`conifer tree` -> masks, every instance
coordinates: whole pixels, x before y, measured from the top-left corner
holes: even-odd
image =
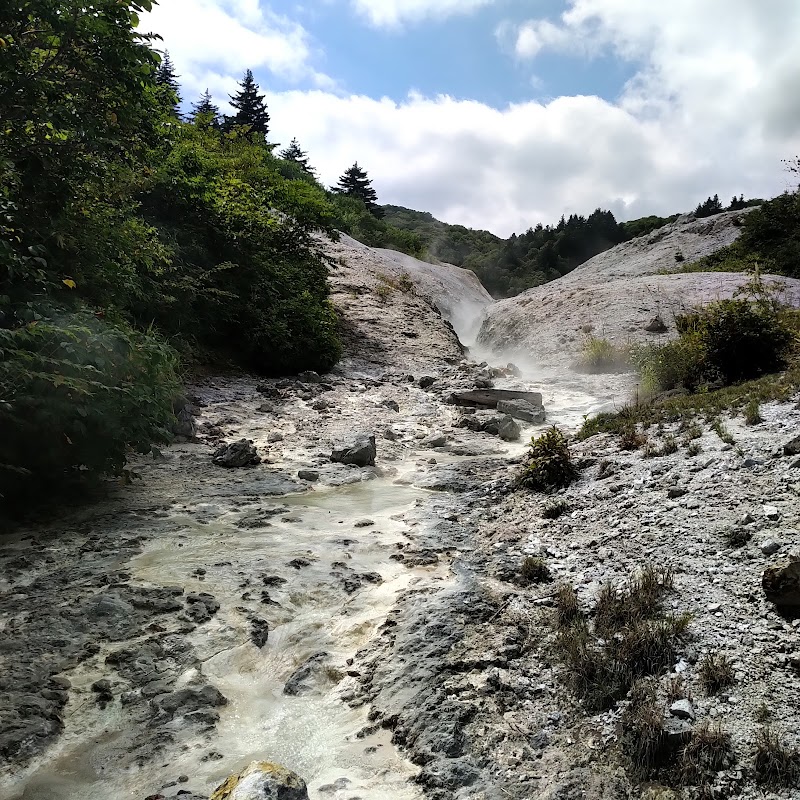
[[[168,107],[175,116],[180,117],[180,105],[181,101],[180,90],[180,86],[177,80],[179,76],[176,73],[168,51],[165,50],[163,56],[154,76],[155,82],[159,88],[159,92],[162,98],[164,105]]]
[[[284,160],[292,161],[299,165],[307,174],[314,176],[314,170],[310,166],[308,160],[308,154],[302,150],[296,138],[292,138],[290,145],[279,153],[279,157]]]
[[[373,216],[381,219],[384,215],[384,211],[377,203],[377,195],[371,184],[366,172],[355,162],[340,178],[336,187],[331,187],[334,193],[355,197],[361,200]]]
[[[251,132],[262,134],[265,139],[268,135],[270,118],[263,94],[259,94],[259,85],[255,82],[252,71],[248,69],[239,85],[240,89],[236,94],[230,96],[231,104],[236,110],[234,116],[225,116],[225,128],[229,130],[236,126],[248,126]]]
[[[213,102],[209,91],[207,88],[200,98],[199,102],[193,104],[190,119],[194,124],[200,127],[211,127],[216,129],[220,129],[220,115],[219,108]]]

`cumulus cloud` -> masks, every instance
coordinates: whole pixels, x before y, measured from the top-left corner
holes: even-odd
[[[800,36],[800,6],[793,0],[772,0],[769,16],[749,0],[673,0],[669,5],[621,0],[572,0],[566,13],[554,21],[532,20],[506,30],[518,59],[536,69],[536,55],[548,50],[582,56],[604,53],[636,64],[636,74],[615,101],[585,95],[493,108],[477,101],[411,94],[402,102],[340,93],[324,89],[268,94],[272,123],[271,140],[285,144],[296,135],[325,183],[330,185],[356,160],[367,169],[381,200],[428,211],[446,221],[489,229],[503,236],[539,223],[555,222],[562,213],[588,213],[600,205],[621,218],[686,211],[717,191],[725,202],[733,195],[770,196],[792,185],[779,160],[800,154],[800,61],[794,52]],[[192,0],[193,15],[186,11],[187,0],[171,0],[170,6],[184,6],[184,13],[173,12],[174,31],[161,31],[184,73],[184,57],[193,63],[199,88],[208,85],[218,98],[233,90],[239,71],[260,57],[269,69],[308,70],[313,59],[306,34],[294,25],[263,14],[256,0],[221,1]],[[230,50],[235,63],[203,57],[204,46],[190,36],[217,36],[216,17],[202,23],[195,17],[198,7],[222,10],[255,36],[283,36],[283,44],[269,49],[234,37],[215,51]],[[397,1],[380,5],[389,16],[414,5]]]
[[[452,15],[469,13],[481,7],[492,4],[496,0],[352,0],[353,9],[363,16],[374,26],[395,28],[405,23],[414,23],[433,18],[441,19]]]
[[[166,0],[142,17],[140,28],[158,33],[163,39],[163,47],[168,49],[179,73],[184,94],[191,98],[207,87],[211,89],[232,88],[247,67],[256,71],[261,67],[288,81],[311,81],[321,88],[332,87],[333,81],[312,67],[314,52],[308,33],[301,25],[264,7],[258,0]]]

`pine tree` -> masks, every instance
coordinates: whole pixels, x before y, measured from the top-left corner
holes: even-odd
[[[168,51],[165,50],[159,66],[156,71],[154,78],[156,84],[159,88],[159,92],[163,102],[175,116],[180,117],[180,105],[181,101],[180,90],[180,86],[177,80],[179,76],[176,73]]]
[[[373,216],[381,219],[384,215],[384,211],[377,203],[377,195],[371,184],[366,172],[356,163],[348,169],[340,178],[336,187],[332,187],[332,191],[339,194],[355,197],[361,200]]]
[[[209,91],[207,88],[200,98],[199,102],[192,105],[192,111],[190,115],[190,120],[199,127],[211,127],[216,129],[220,129],[220,115],[219,108],[213,102]]]
[[[302,150],[296,138],[292,138],[289,146],[279,153],[279,157],[284,160],[292,161],[299,165],[307,174],[314,176],[314,170],[310,166],[308,160],[308,154]]]
[[[254,80],[252,71],[248,69],[239,84],[240,89],[236,94],[231,96],[231,106],[237,110],[235,115],[225,117],[225,128],[229,130],[236,126],[248,126],[251,133],[261,134],[266,138],[268,134],[270,118],[263,94],[258,93],[260,87]]]

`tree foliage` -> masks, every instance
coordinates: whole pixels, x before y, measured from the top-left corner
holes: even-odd
[[[293,162],[299,166],[305,173],[312,176],[315,174],[313,169],[310,166],[307,152],[301,148],[297,139],[293,138],[288,146],[279,153],[279,157],[284,160]]]
[[[0,270],[0,501],[83,475],[121,473],[129,450],[143,451],[169,438],[173,400],[179,390],[179,351],[197,359],[215,348],[231,353],[262,371],[274,373],[329,368],[339,355],[336,317],[328,301],[327,265],[314,236],[319,229],[333,236],[336,213],[324,189],[306,174],[286,173],[285,164],[263,145],[269,117],[250,73],[237,96],[239,120],[225,133],[215,126],[217,111],[208,92],[195,107],[191,125],[175,118],[178,84],[171,61],[153,51],[151,37],[137,32],[138,12],[150,10],[150,1],[97,0],[89,7],[74,0],[18,0],[0,31]]]
[[[270,116],[265,101],[265,95],[259,93],[259,86],[255,81],[252,71],[248,69],[239,84],[239,91],[230,96],[230,104],[236,111],[235,115],[225,117],[225,128],[229,131],[237,126],[244,127],[247,131],[261,136],[265,140],[269,133]]]
[[[198,101],[192,105],[192,110],[189,116],[190,121],[196,125],[202,127],[211,127],[215,129],[220,129],[221,125],[221,117],[219,108],[213,101],[210,93],[207,88]]]
[[[371,214],[380,220],[384,215],[383,209],[377,204],[377,195],[367,174],[356,162],[341,176],[336,186],[331,190],[335,193],[360,200]]]

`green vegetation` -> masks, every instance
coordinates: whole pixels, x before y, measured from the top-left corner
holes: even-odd
[[[524,558],[520,571],[520,581],[525,586],[546,582],[551,579],[551,573],[545,561],[541,558],[529,556]]]
[[[555,519],[559,518],[570,511],[570,505],[565,499],[560,499],[546,505],[542,510],[541,514],[544,519]]]
[[[565,677],[571,689],[591,713],[611,707],[625,696],[638,680],[646,676],[659,674],[675,661],[677,643],[688,627],[690,617],[667,615],[663,609],[663,597],[673,586],[672,572],[647,566],[619,589],[606,585],[602,587],[595,606],[593,624],[587,614],[582,610],[572,587],[564,586],[556,594],[555,626],[557,630],[556,655],[565,667]]]
[[[768,727],[764,727],[759,731],[756,742],[754,758],[754,772],[757,783],[772,789],[789,788],[797,788],[800,784],[800,751],[786,745],[775,731]]]
[[[377,204],[377,195],[366,172],[356,162],[341,176],[337,185],[331,190],[336,194],[360,200],[372,216],[381,219],[384,215],[383,209]]]
[[[593,374],[629,371],[631,367],[631,348],[627,346],[617,346],[605,338],[597,337],[591,334],[587,334],[584,341],[582,354],[576,366],[577,370]]]
[[[249,71],[233,100],[237,113],[222,124],[208,92],[196,103],[188,123],[178,119],[179,86],[170,59],[157,56],[149,36],[137,33],[138,13],[151,9],[149,0],[124,3],[101,0],[88,9],[72,0],[43,0],[18,4],[18,13],[6,20],[0,48],[0,107],[4,108],[0,152],[0,495],[22,503],[28,495],[85,476],[122,474],[129,449],[141,452],[169,439],[181,367],[217,351],[269,374],[331,367],[338,357],[337,319],[328,301],[327,262],[315,245],[317,230],[334,235],[339,212],[326,191],[297,163],[276,158],[266,140],[270,116]]]
[[[568,486],[578,477],[578,471],[572,460],[567,439],[561,431],[554,426],[538,438],[532,438],[526,457],[525,467],[518,481],[519,486],[543,492],[551,491]]]
[[[707,694],[714,695],[718,693],[723,689],[730,687],[734,681],[734,674],[731,662],[724,654],[707,654],[702,660],[698,669],[699,678]]]

